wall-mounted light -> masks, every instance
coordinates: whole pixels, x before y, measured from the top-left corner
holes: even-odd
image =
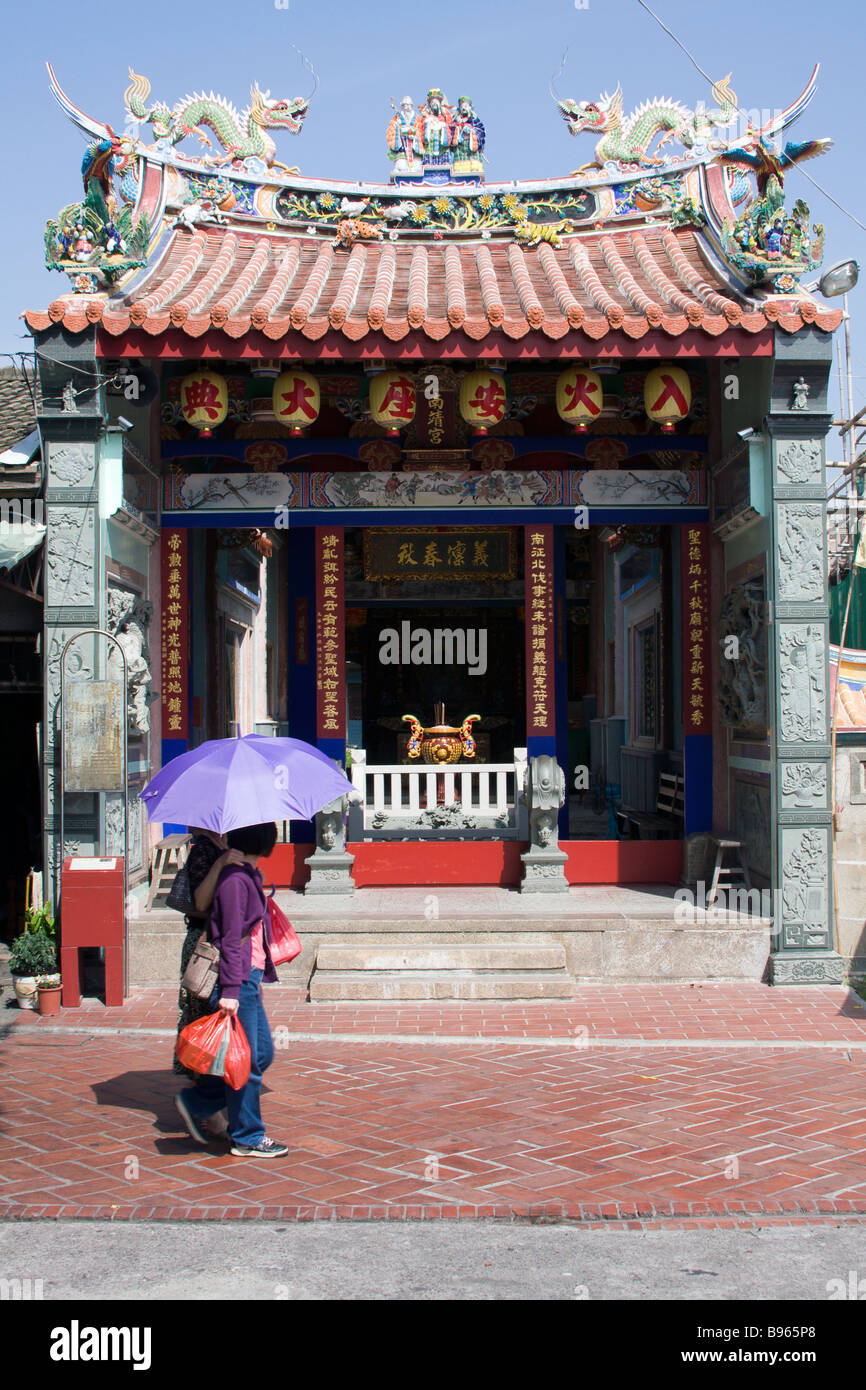
[[[811,293],[817,290],[825,298],[835,297],[846,294],[857,284],[859,277],[859,263],[853,259],[837,263],[826,271],[820,278],[803,285],[804,289]]]

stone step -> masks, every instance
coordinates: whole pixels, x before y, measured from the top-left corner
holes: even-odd
[[[311,1002],[346,1001],[461,1000],[525,1000],[568,999],[574,995],[574,984],[565,972],[537,970],[524,974],[517,970],[500,973],[450,969],[443,971],[434,970],[390,971],[330,970],[313,974],[310,984]]]
[[[561,970],[566,966],[565,946],[506,945],[356,946],[331,945],[321,944],[318,951],[316,965],[317,971],[498,971]]]

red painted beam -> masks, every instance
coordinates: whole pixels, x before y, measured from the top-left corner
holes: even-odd
[[[531,332],[517,341],[494,329],[478,342],[456,331],[440,342],[431,340],[422,331],[411,332],[396,343],[372,331],[355,343],[338,331],[330,330],[320,340],[310,340],[295,332],[290,339],[271,340],[254,330],[235,340],[214,329],[195,339],[175,328],[153,336],[141,329],[114,336],[98,326],[96,356],[110,358],[252,362],[264,359],[329,362],[426,361],[476,361],[491,358],[537,365],[554,360],[691,360],[744,357],[773,357],[775,328],[771,325],[755,334],[735,327],[713,338],[696,328],[673,337],[659,331],[634,341],[613,331],[598,341],[574,330],[558,341]]]

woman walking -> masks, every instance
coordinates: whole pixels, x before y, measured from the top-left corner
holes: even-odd
[[[261,985],[278,979],[270,956],[268,914],[261,873],[257,870],[259,859],[271,855],[277,838],[276,824],[262,824],[229,831],[225,841],[240,859],[221,869],[212,908],[211,935],[220,952],[219,984],[204,1011],[238,1016],[252,1052],[249,1082],[238,1091],[224,1085],[223,1096],[208,1093],[199,1087],[183,1090],[176,1099],[177,1107],[191,1136],[199,1143],[207,1143],[201,1126],[225,1104],[228,1114],[228,1130],[234,1156],[272,1158],[286,1156],[289,1148],[266,1135],[260,1101],[263,1073],[273,1060],[274,1050],[270,1028],[263,1006]]]
[[[243,856],[236,850],[228,848],[225,838],[205,829],[193,829],[193,838],[186,864],[189,883],[196,910],[185,915],[187,930],[181,953],[180,968],[181,981],[178,1000],[178,1035],[189,1024],[212,1012],[209,1000],[199,998],[184,988],[182,979],[203,930],[207,929],[216,888],[222,868],[243,862]],[[225,1113],[224,1084],[221,1079],[194,1073],[184,1066],[175,1055],[173,1061],[173,1072],[193,1082],[203,1095],[221,1101],[207,1127],[215,1137],[227,1137],[227,1117]]]

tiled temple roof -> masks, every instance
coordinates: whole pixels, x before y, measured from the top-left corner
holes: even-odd
[[[516,341],[533,333],[543,340],[560,340],[573,329],[596,341],[614,333],[636,341],[655,330],[674,338],[695,328],[713,338],[735,326],[753,335],[773,325],[794,333],[810,322],[827,331],[838,326],[841,311],[827,309],[805,296],[757,298],[736,297],[730,286],[704,259],[696,231],[661,226],[611,230],[563,238],[560,247],[525,248],[513,241],[419,243],[365,240],[344,251],[320,237],[275,235],[235,226],[175,227],[158,259],[118,295],[70,294],[56,300],[46,312],[27,312],[26,321],[34,331],[59,323],[74,333],[96,324],[113,337],[138,329],[155,336],[176,329],[194,339],[216,329],[235,341],[254,331],[274,341],[296,334],[317,341],[331,330],[354,342],[376,333],[395,344],[415,330],[435,342],[464,336],[478,342],[495,330]]]

